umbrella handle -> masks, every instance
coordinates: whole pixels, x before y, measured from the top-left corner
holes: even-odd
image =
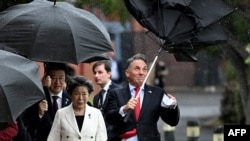
[[[157,55],[156,55],[154,60],[146,76],[146,77],[143,82],[141,86],[143,86],[146,82],[149,76],[151,71],[152,71],[153,67],[155,64],[162,50],[162,47],[160,47],[157,53]],[[126,122],[128,121],[128,119],[131,115],[133,110],[132,109],[128,109],[127,113],[124,118],[123,121]],[[140,93],[142,89],[140,87],[140,89],[137,96],[136,97],[136,98],[139,97],[139,93]]]

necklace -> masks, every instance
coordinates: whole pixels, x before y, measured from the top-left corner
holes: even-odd
[[[79,111],[75,111],[74,109],[74,114],[77,115],[84,115],[84,110]]]
[[[74,109],[73,108],[75,115],[79,115],[77,116],[82,115],[80,116],[84,115],[85,111],[84,107],[83,109],[76,109],[78,110]]]

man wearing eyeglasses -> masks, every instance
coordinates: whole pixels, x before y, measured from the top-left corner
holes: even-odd
[[[66,106],[70,104],[71,102],[70,98],[65,89],[66,80],[67,74],[67,65],[62,63],[46,63],[45,70],[45,74],[42,80],[43,85],[46,98],[35,105],[28,109],[26,114],[24,118],[29,119],[27,125],[28,129],[33,141],[46,141],[52,125],[56,111],[61,108]]]

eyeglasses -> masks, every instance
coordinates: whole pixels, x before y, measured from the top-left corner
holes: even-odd
[[[61,77],[51,76],[51,80],[53,81],[57,81],[57,80],[61,81],[65,81],[65,77]]]

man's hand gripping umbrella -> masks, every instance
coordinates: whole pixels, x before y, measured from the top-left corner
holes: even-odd
[[[163,49],[164,48],[160,47],[159,50],[158,50],[153,62],[152,61],[152,65],[151,65],[149,70],[142,84],[140,87],[139,91],[138,92],[138,93],[135,98],[138,99],[140,95],[142,89],[141,87],[142,85],[143,87],[146,82],[150,74],[150,73],[152,70],[160,54]],[[173,104],[174,102],[175,104],[175,100],[171,99],[172,96],[170,95],[166,95],[168,96],[164,99],[166,106],[169,106]],[[133,111],[134,110],[130,108],[127,112],[127,113],[123,121],[126,122],[127,122]]]

